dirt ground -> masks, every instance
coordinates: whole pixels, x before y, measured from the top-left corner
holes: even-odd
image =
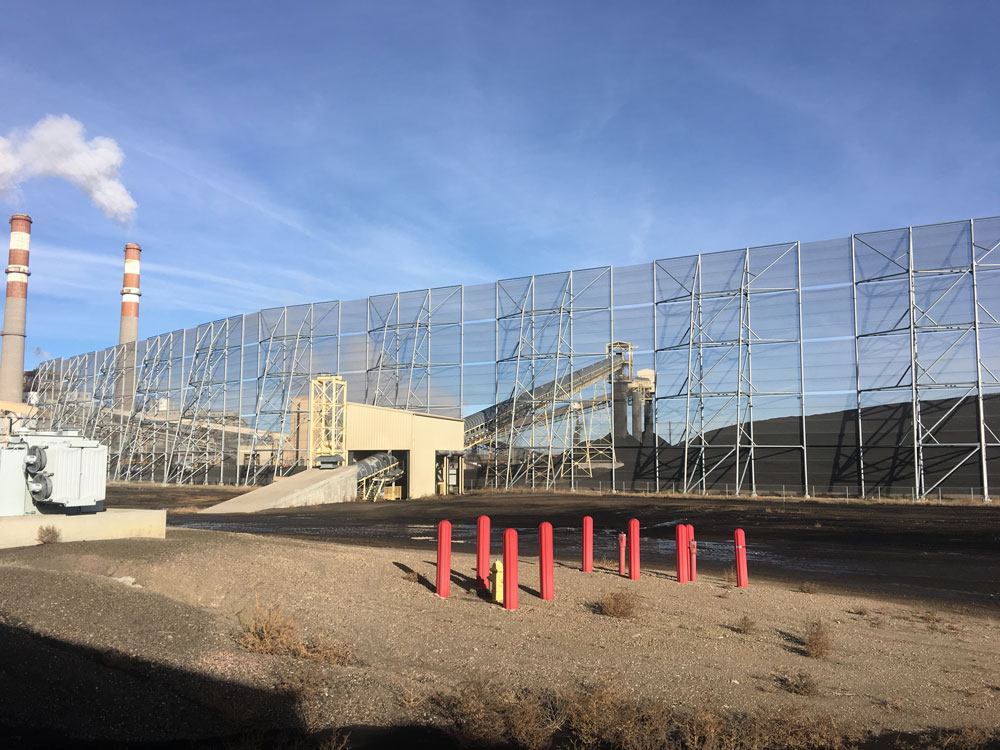
[[[883,748],[895,734],[935,727],[994,726],[1000,714],[1000,620],[989,611],[942,608],[931,602],[894,603],[877,596],[803,591],[796,585],[752,579],[749,590],[738,590],[719,575],[701,568],[698,583],[681,585],[665,572],[648,571],[635,583],[606,568],[584,575],[572,561],[556,564],[554,601],[539,600],[537,562],[530,545],[522,545],[520,609],[511,613],[481,598],[472,581],[474,556],[459,552],[454,559],[450,599],[433,594],[434,555],[423,549],[347,545],[324,541],[170,528],[167,539],[54,544],[0,552],[0,658],[6,677],[0,681],[0,738],[6,746],[123,746],[130,742],[224,744],[224,738],[240,738],[239,747],[272,747],[270,732],[347,728],[352,747],[389,746],[448,746],[445,736],[423,728],[435,722],[432,695],[462,690],[469,680],[552,690],[585,682],[609,682],[635,698],[654,697],[679,706],[743,712],[765,707],[787,714],[829,715],[847,736],[881,735]],[[248,652],[236,644],[239,616],[257,603],[279,603],[310,638],[324,637],[349,648],[357,659],[347,667]],[[638,617],[622,620],[598,614],[593,605],[603,594],[624,590],[639,595]],[[818,619],[833,639],[828,658],[806,656],[803,636]],[[815,685],[811,695],[793,694],[787,686],[804,673]],[[735,632],[744,616],[754,632]],[[259,744],[244,744],[250,730]]]
[[[701,497],[679,498],[638,496],[504,493],[471,495],[404,502],[354,503],[269,511],[252,515],[223,515],[171,514],[169,524],[192,528],[276,534],[359,544],[433,549],[436,522],[444,518],[454,523],[456,546],[471,545],[477,516],[489,514],[494,529],[518,528],[525,548],[536,548],[538,524],[544,520],[554,524],[556,556],[565,561],[579,560],[579,532],[584,514],[594,517],[596,554],[617,557],[617,535],[632,517],[640,519],[645,561],[656,569],[674,571],[674,528],[679,521],[694,524],[700,547],[699,563],[705,571],[720,575],[732,564],[733,531],[740,526],[746,531],[752,578],[792,584],[811,580],[834,592],[881,596],[898,602],[973,609],[1000,615],[1000,507],[979,505],[889,504],[820,501],[740,500]],[[160,490],[145,486],[117,499],[116,503],[142,505]],[[177,503],[192,504],[179,495]]]

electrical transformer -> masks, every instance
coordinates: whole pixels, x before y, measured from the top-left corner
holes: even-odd
[[[104,510],[108,448],[95,441],[84,438],[74,431],[30,433],[19,436],[0,449],[0,516],[39,513],[54,513],[73,514],[98,512]]]

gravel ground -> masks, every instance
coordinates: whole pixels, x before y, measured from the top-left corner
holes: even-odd
[[[365,728],[421,724],[431,720],[430,694],[454,690],[468,679],[553,689],[586,681],[610,681],[633,695],[665,698],[677,706],[749,711],[759,707],[832,714],[847,733],[996,724],[1000,711],[1000,621],[989,612],[829,592],[805,593],[788,584],[751,580],[750,590],[737,590],[716,574],[700,575],[698,583],[682,586],[660,571],[631,583],[606,568],[586,575],[569,563],[557,563],[555,602],[537,598],[538,571],[533,553],[521,556],[521,608],[511,613],[483,599],[472,584],[474,557],[456,554],[451,598],[442,600],[429,590],[434,576],[434,554],[420,549],[372,548],[276,537],[171,529],[166,539],[56,544],[0,552],[0,662],[11,679],[0,680],[0,737],[10,746],[200,739],[287,728],[353,727],[352,739],[367,737]],[[310,638],[322,636],[351,648],[357,662],[342,667],[248,652],[237,646],[238,616],[257,602],[280,604]],[[640,596],[639,616],[625,620],[596,614],[592,606],[604,593],[629,590]],[[831,657],[807,658],[800,640],[810,622],[820,619],[834,640]],[[807,672],[818,684],[815,696],[793,695],[782,688],[782,679]],[[743,615],[756,625],[748,636],[733,629]]]

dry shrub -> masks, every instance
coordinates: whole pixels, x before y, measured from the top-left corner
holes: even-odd
[[[745,613],[737,622],[733,629],[738,633],[746,635],[753,634],[757,629],[757,624],[755,620]]]
[[[812,658],[823,659],[828,658],[833,652],[833,639],[829,629],[821,620],[816,620],[809,624],[803,637],[803,648],[806,655]]]
[[[583,684],[576,690],[572,700],[568,701],[567,712],[567,723],[569,731],[577,738],[584,747],[590,747],[608,739],[605,735],[610,728],[609,717],[619,711],[624,699],[607,684]]]
[[[250,613],[240,612],[238,616],[241,632],[237,639],[239,644],[253,653],[288,656],[315,661],[334,666],[344,666],[355,661],[349,648],[321,637],[316,638],[309,642],[303,639],[298,623],[284,612],[279,603],[263,604],[256,598],[253,609]]]
[[[737,582],[737,574],[735,566],[730,566],[724,570],[723,575],[723,579],[725,583],[735,585]]]
[[[803,581],[799,587],[799,591],[803,593],[812,595],[818,593],[819,589],[819,585],[817,583],[810,581]]]
[[[305,658],[332,666],[346,666],[355,662],[354,653],[346,646],[323,637],[316,637],[310,642],[304,644],[305,652]]]
[[[425,704],[429,697],[425,690],[418,686],[418,678],[416,672],[412,670],[408,670],[403,673],[404,681],[398,688],[396,698],[399,705],[404,708],[411,709],[419,708]]]
[[[39,526],[36,536],[37,541],[43,544],[50,544],[59,542],[61,539],[61,531],[53,525]]]
[[[618,565],[618,560],[607,557],[594,558],[593,564],[595,568],[606,569],[616,570]]]
[[[941,750],[945,748],[949,750],[994,750],[1000,746],[1000,729],[977,726],[947,729],[939,728],[927,730],[915,735],[904,736],[893,746],[905,750]]]
[[[433,701],[438,720],[446,726],[458,744],[468,747],[577,748],[624,748],[630,750],[673,748],[688,750],[776,750],[831,748],[844,748],[843,736],[829,717],[801,717],[784,709],[781,713],[722,713],[711,710],[677,711],[665,699],[636,700],[605,684],[584,684],[559,693],[506,689],[481,683],[468,683],[461,686],[457,695],[437,695]]]
[[[816,696],[819,692],[819,687],[817,681],[809,674],[805,672],[800,672],[793,677],[782,675],[775,676],[775,680],[779,687],[788,692],[793,694],[807,696]]]
[[[510,743],[531,750],[539,750],[551,746],[554,733],[565,721],[564,701],[556,694],[512,689],[477,681],[462,683],[456,695],[437,695],[433,702],[440,716],[446,721],[453,736],[460,745],[471,747],[489,747]]]
[[[629,619],[637,616],[640,607],[639,598],[633,591],[619,590],[603,595],[592,607],[596,613],[615,618]]]

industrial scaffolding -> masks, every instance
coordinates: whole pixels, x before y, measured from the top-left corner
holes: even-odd
[[[322,372],[339,375],[351,400],[460,418],[510,401],[509,419],[495,420],[469,442],[467,473],[482,486],[646,488],[748,494],[778,490],[857,495],[910,492],[915,500],[945,491],[989,497],[990,485],[1000,481],[1000,219],[993,218],[862,234],[825,242],[798,242],[663,259],[633,266],[599,268],[263,310],[40,365],[34,387],[40,427],[74,429],[109,445],[109,477],[132,481],[260,484],[309,466],[309,382]]]

